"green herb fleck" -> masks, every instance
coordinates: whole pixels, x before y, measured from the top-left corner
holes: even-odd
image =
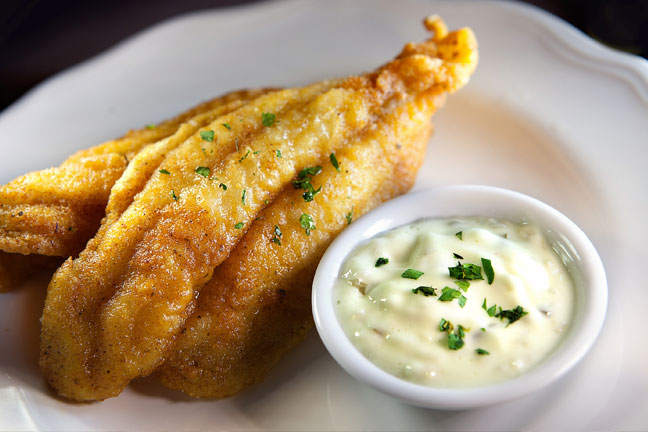
[[[174,200],[177,201],[179,200],[179,197],[176,195],[174,190],[172,188],[171,193],[171,195]]]
[[[406,269],[401,275],[402,278],[405,278],[417,280],[421,276],[425,273],[414,269]]]
[[[256,155],[260,153],[262,151],[255,151],[254,150],[253,155]]]
[[[447,338],[448,348],[452,350],[457,350],[461,349],[464,345],[465,344],[462,337],[458,334],[456,333],[449,333]]]
[[[243,205],[245,206],[246,193],[246,189],[243,189],[241,199]]]
[[[467,291],[470,286],[470,284],[468,281],[464,280],[457,280],[459,281],[454,281],[454,282],[459,288],[465,292]]]
[[[442,332],[450,332],[452,331],[454,327],[452,323],[451,322],[446,320],[443,318],[442,317],[439,326],[439,330]]]
[[[209,177],[210,173],[210,168],[208,167],[200,166],[195,169],[195,171],[196,173],[204,177]]]
[[[312,216],[310,216],[310,215],[305,213],[300,216],[300,223],[301,227],[305,230],[306,235],[309,236],[311,231],[316,229]]]
[[[280,229],[277,225],[275,225],[274,230],[274,237],[270,240],[279,245],[281,245],[281,243],[280,238],[282,237],[282,233]]]
[[[490,307],[487,306],[487,300],[485,297],[482,305],[482,309],[484,309],[490,317],[492,317],[496,315],[497,311],[497,306],[498,305],[494,304]]]
[[[223,184],[225,183],[220,183],[219,186],[221,188],[225,191],[227,190],[227,185]]]
[[[439,301],[443,301],[445,302],[455,300],[453,299],[458,299],[458,304],[459,302],[460,307],[464,308],[467,299],[460,291],[446,286],[442,289],[442,293],[440,297],[439,296]]]
[[[347,225],[350,225],[351,221],[352,223],[354,208],[353,205],[351,211],[348,212],[345,216],[345,217],[347,221]]]
[[[466,329],[461,325],[458,325],[457,330],[452,334],[453,325],[449,322],[442,318],[441,322],[439,327],[440,331],[445,331],[448,333],[447,340],[448,348],[452,350],[457,350],[462,348],[465,344],[463,338],[465,337],[465,333]]]
[[[379,267],[385,265],[389,263],[389,259],[388,258],[380,257],[376,260],[375,267]]]
[[[222,126],[229,130],[231,130],[231,127],[229,123],[223,123]]]
[[[311,182],[312,178],[322,172],[322,166],[315,166],[313,167],[307,167],[301,170],[297,177],[298,178],[291,183],[295,189],[302,189],[305,191],[303,195],[304,201],[309,202],[313,201],[315,195],[321,191],[321,187],[315,190]]]
[[[334,153],[331,153],[330,156],[330,161],[331,163],[337,171],[339,174],[340,170],[339,164],[336,157]]]
[[[147,127],[146,128],[150,130],[154,129],[158,126],[154,124],[149,124],[145,126]]]
[[[282,154],[280,150],[278,148],[276,151],[276,157],[278,158],[282,158]]]
[[[161,169],[158,171],[162,174],[166,175],[170,175],[170,172],[165,169]]]
[[[455,233],[455,236],[461,240],[463,241],[463,231],[458,231],[460,232]]]
[[[453,253],[453,257],[456,259],[461,259],[459,260],[465,259],[462,256],[456,253]]]
[[[250,153],[252,151],[248,150],[246,154],[242,157],[239,159],[239,163],[240,163],[247,158],[247,157]]]
[[[236,229],[242,229],[244,225],[242,222],[239,222],[234,225],[235,230]]]
[[[487,278],[488,284],[492,284],[494,279],[494,271],[492,265],[491,260],[485,258],[481,258],[481,263]]]
[[[489,355],[491,354],[487,351],[481,348],[478,348],[474,351],[479,355]]]
[[[276,115],[272,113],[268,113],[264,112],[262,114],[262,122],[263,126],[270,127],[274,125],[276,121]]]
[[[209,130],[205,131],[200,131],[200,136],[202,139],[203,140],[208,142],[212,142],[214,139],[215,134],[213,130]]]
[[[436,296],[436,288],[424,286],[420,286],[411,290],[415,294],[416,294],[420,293],[427,297],[428,296]]]
[[[524,316],[528,314],[528,312],[524,311],[522,307],[518,305],[516,308],[509,310],[504,310],[500,307],[498,312],[495,316],[501,319],[507,319],[508,321],[507,328],[511,324],[522,318]]]
[[[458,262],[457,266],[448,268],[450,277],[457,279],[470,280],[483,279],[481,272],[481,267],[474,264],[461,264],[461,262]]]

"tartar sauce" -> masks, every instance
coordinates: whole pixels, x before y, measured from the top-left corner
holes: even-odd
[[[549,355],[559,343],[571,320],[574,297],[574,285],[567,268],[536,224],[472,217],[422,220],[382,234],[356,247],[343,264],[334,289],[337,315],[349,339],[369,360],[391,374],[416,383],[440,387],[458,387],[488,384],[514,377],[533,367]]]

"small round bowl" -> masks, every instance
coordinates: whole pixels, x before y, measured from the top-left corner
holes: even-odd
[[[548,385],[563,375],[582,359],[594,342],[603,324],[607,302],[607,284],[603,265],[593,245],[584,233],[565,216],[548,205],[528,196],[508,190],[485,186],[448,186],[412,193],[390,201],[355,221],[337,237],[323,256],[314,278],[312,300],[314,318],[320,337],[335,360],[351,375],[377,389],[414,405],[440,409],[462,409],[492,404],[513,399]],[[563,257],[569,257],[567,265],[575,285],[574,315],[569,329],[556,349],[536,367],[515,378],[485,386],[453,388],[438,388],[416,384],[396,377],[381,369],[361,354],[346,336],[336,314],[333,297],[334,282],[345,259],[355,246],[379,233],[426,217],[479,216],[534,222],[542,228],[547,238]]]

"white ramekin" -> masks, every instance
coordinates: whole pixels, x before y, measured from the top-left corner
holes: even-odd
[[[516,398],[550,384],[564,374],[582,358],[593,344],[603,324],[607,302],[607,284],[604,268],[597,252],[587,236],[568,218],[545,203],[519,193],[495,187],[469,185],[441,187],[404,195],[381,206],[355,221],[331,244],[319,264],[314,278],[312,300],[315,323],[321,338],[331,355],[351,375],[377,389],[414,405],[442,409],[460,409],[492,404]],[[445,216],[482,216],[534,222],[542,228],[550,242],[564,249],[560,252],[569,256],[572,263],[568,265],[576,287],[574,314],[572,322],[562,341],[552,354],[537,366],[518,377],[502,382],[484,386],[455,388],[436,388],[405,381],[379,368],[361,354],[346,336],[337,318],[333,298],[334,281],[345,258],[357,244],[387,230],[424,218]]]

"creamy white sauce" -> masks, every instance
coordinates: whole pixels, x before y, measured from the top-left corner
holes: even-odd
[[[569,326],[573,309],[574,285],[565,265],[546,239],[539,227],[531,224],[474,217],[422,220],[382,234],[356,247],[343,264],[334,291],[338,318],[351,342],[371,361],[391,374],[415,382],[436,387],[458,387],[487,384],[512,378],[535,366],[552,352]],[[490,259],[494,270],[494,283],[489,284],[483,268],[481,272],[485,280],[470,280],[470,286],[464,293],[449,274],[448,268],[456,266],[458,261],[482,266],[481,258]],[[520,306],[529,313],[509,325],[509,320],[489,315],[482,307],[485,298],[489,307],[495,304],[506,311]],[[466,329],[462,348],[452,351],[448,344],[448,333],[439,329],[441,318],[455,325],[452,333],[456,335],[459,324]],[[459,290],[466,298],[465,307],[460,307],[458,299],[445,302],[439,300],[445,286]],[[420,286],[435,287],[437,296],[426,296],[411,291]],[[400,275],[409,268],[425,272],[416,280],[404,278]],[[377,258],[389,258],[389,264],[376,267]],[[478,355],[477,349],[488,351],[489,355]],[[455,235],[461,230],[463,241]],[[459,260],[452,253],[458,254],[465,259]]]

